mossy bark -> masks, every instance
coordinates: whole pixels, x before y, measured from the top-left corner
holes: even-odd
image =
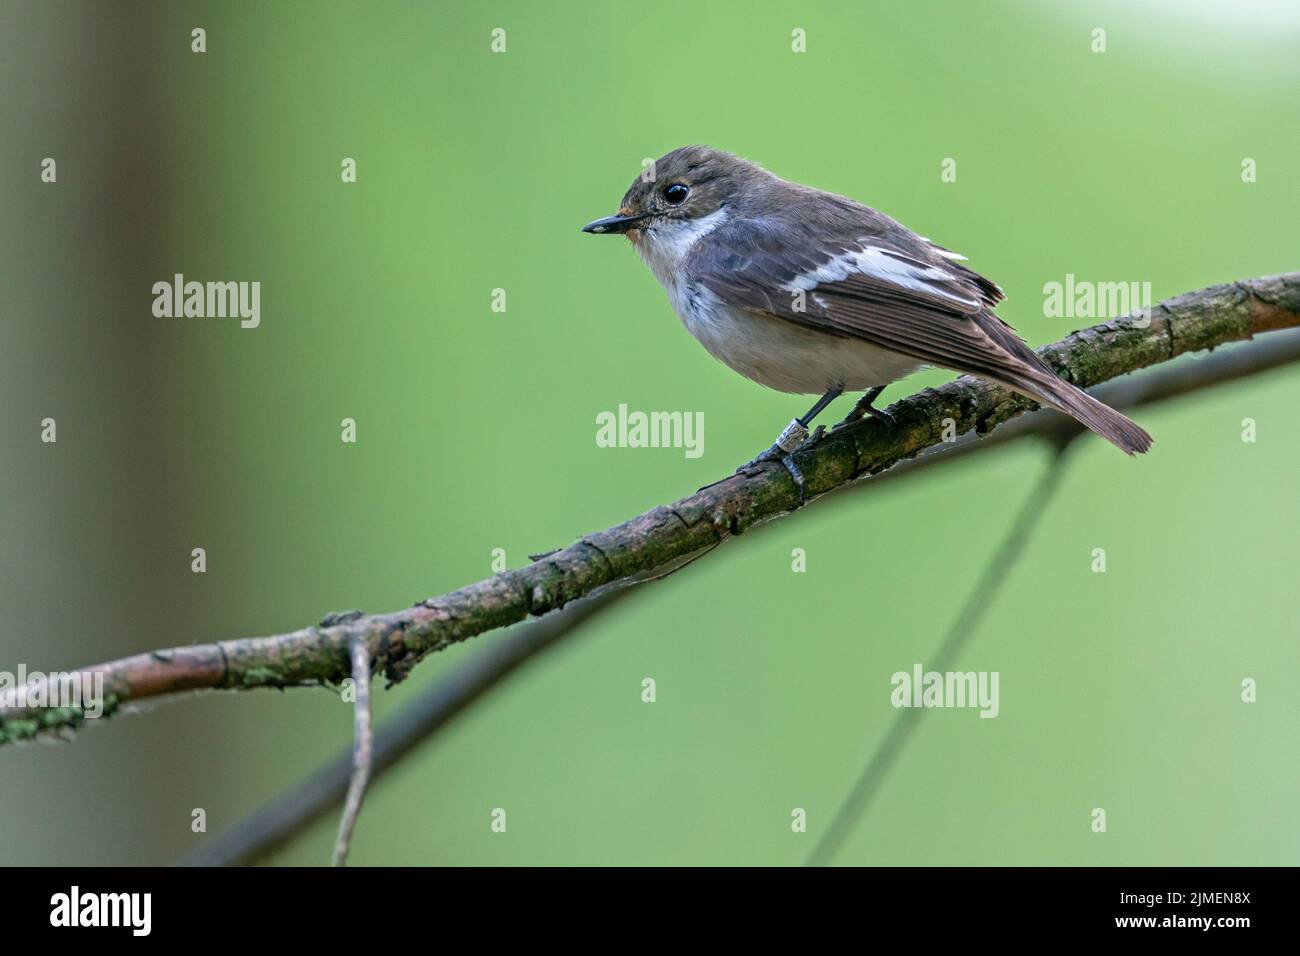
[[[785,469],[774,463],[754,473],[733,476],[670,505],[659,506],[616,527],[587,536],[532,563],[399,611],[371,616],[354,612],[329,616],[319,625],[291,633],[152,652],[86,669],[104,674],[106,716],[128,701],[202,688],[242,689],[333,684],[350,675],[349,644],[357,636],[367,641],[375,667],[396,683],[426,655],[482,633],[546,613],[603,588],[633,583],[801,506],[797,490]],[[1218,286],[1172,298],[1156,306],[1147,320],[1121,319],[1076,332],[1039,352],[1063,376],[1083,388],[1193,352],[1300,324],[1300,272]],[[891,406],[892,425],[871,417],[831,434],[794,457],[806,480],[807,500],[886,469],[942,442],[944,433],[984,432],[1036,406],[1033,402],[990,383],[964,376],[939,388],[926,389]],[[78,708],[0,708],[0,744],[74,727],[85,719]]]

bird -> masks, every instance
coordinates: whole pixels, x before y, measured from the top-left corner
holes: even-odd
[[[1148,451],[1153,440],[1140,426],[1057,375],[993,310],[1005,298],[1001,287],[964,265],[965,257],[924,238],[885,214],[849,198],[779,178],[756,163],[705,145],[678,147],[650,164],[625,192],[617,213],[586,224],[583,233],[625,235],[664,289],[683,324],[711,355],[747,378],[783,393],[821,396],[810,410],[787,425],[770,448],[737,469],[742,472],[766,462],[782,461],[803,496],[804,482],[791,454],[822,436],[821,427],[810,439],[808,425],[844,392],[864,393],[840,426],[869,414],[889,420],[888,413],[872,405],[887,385],[923,366],[937,366],[991,381],[1068,415],[1130,455]]]

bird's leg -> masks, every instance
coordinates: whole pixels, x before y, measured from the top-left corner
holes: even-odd
[[[808,425],[832,402],[843,393],[842,387],[836,386],[828,390],[805,415],[791,421],[770,448],[738,468],[736,472],[745,472],[765,462],[780,461],[790,474],[799,492],[800,505],[804,502],[805,482],[802,474],[791,457],[794,451],[810,444],[820,436],[822,429],[809,441]]]
[[[869,414],[890,424],[895,423],[892,415],[886,411],[874,407],[873,403],[887,386],[881,385],[867,390],[844,419],[834,427],[839,428],[860,420],[864,415]]]

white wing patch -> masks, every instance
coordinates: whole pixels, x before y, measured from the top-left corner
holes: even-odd
[[[821,284],[841,281],[854,274],[878,275],[898,285],[928,294],[933,294],[933,287],[924,280],[951,281],[952,276],[944,270],[934,266],[915,265],[898,259],[878,247],[866,246],[859,250],[852,250],[834,257],[814,270],[799,275],[782,287],[785,291],[810,290]]]
[[[978,307],[978,300],[958,293],[952,287],[954,276],[942,267],[926,265],[915,260],[899,259],[898,254],[885,249],[864,244],[863,248],[846,252],[834,257],[816,269],[799,275],[781,287],[785,292],[809,291],[823,284],[841,281],[855,274],[877,277],[894,286],[912,291],[924,298],[933,300],[937,297],[968,308]]]

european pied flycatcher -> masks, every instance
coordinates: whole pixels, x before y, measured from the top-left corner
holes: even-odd
[[[1069,415],[1129,454],[1148,451],[1153,439],[1135,423],[1057,376],[991,309],[1004,298],[1000,287],[958,262],[965,258],[922,238],[884,214],[845,197],[783,180],[753,163],[703,146],[686,146],[668,153],[626,190],[618,214],[587,224],[583,232],[626,235],[664,288],[687,329],[712,355],[748,378],[782,392],[822,395],[809,412],[789,425],[772,447],[741,469],[762,461],[782,460],[802,491],[802,479],[789,454],[807,439],[811,420],[844,391],[866,391],[845,422],[878,412],[871,404],[887,384],[924,365],[940,366],[993,381]]]

